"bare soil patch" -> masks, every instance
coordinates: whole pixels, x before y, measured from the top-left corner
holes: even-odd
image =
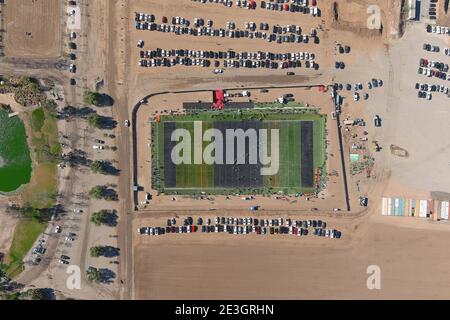
[[[8,1],[4,7],[5,37],[5,54],[7,57],[22,58],[48,58],[60,56],[60,46],[61,32],[60,1],[56,0],[38,0],[34,1],[24,0],[16,0],[14,1]]]

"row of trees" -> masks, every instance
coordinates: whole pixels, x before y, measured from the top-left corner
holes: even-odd
[[[116,220],[117,218],[115,211],[104,210],[92,213],[91,216],[90,221],[97,226],[104,225],[113,226],[117,224]],[[90,196],[95,199],[113,201],[117,200],[117,193],[112,189],[105,185],[96,185],[89,192]],[[114,124],[108,123],[108,119],[100,115],[95,112],[88,115],[87,120],[90,126],[97,129],[102,129],[112,127]],[[113,174],[115,170],[111,166],[109,162],[100,160],[91,161],[90,168],[93,173],[100,174]],[[118,249],[107,246],[94,246],[90,248],[90,254],[92,257],[111,256],[118,252]],[[104,97],[100,93],[89,91],[84,92],[84,103],[89,105],[100,106]],[[104,276],[101,270],[93,267],[90,267],[86,272],[87,279],[92,282],[99,283],[105,281]]]
[[[103,199],[109,201],[115,201],[119,199],[115,190],[111,189],[104,185],[98,185],[94,187],[89,191],[89,196],[90,196],[95,199],[99,200]]]

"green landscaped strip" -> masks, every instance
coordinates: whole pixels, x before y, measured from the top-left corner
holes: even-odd
[[[23,263],[22,261],[25,256],[32,246],[40,234],[45,231],[46,224],[33,220],[21,220],[16,227],[14,234],[13,239],[9,253],[8,260],[8,266],[6,269],[7,274],[11,277],[15,276],[21,272]]]
[[[41,131],[45,121],[45,113],[43,108],[38,108],[32,112],[31,123],[33,131],[37,131],[35,132]]]

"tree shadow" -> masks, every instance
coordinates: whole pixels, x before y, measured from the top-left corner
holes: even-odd
[[[112,270],[105,268],[100,268],[99,270],[101,277],[101,282],[104,283],[113,283],[115,278],[116,278],[116,274]]]
[[[69,105],[69,106],[64,107],[61,111],[59,111],[57,115],[57,119],[70,119],[75,117],[79,117],[84,118],[95,112],[92,108],[88,107],[85,107],[77,108]]]
[[[121,249],[110,246],[105,246],[104,249],[105,249],[104,253],[104,257],[111,258],[119,256],[120,250]]]
[[[106,225],[113,227],[117,226],[118,222],[117,223],[118,217],[118,216],[115,210],[107,215]]]
[[[98,107],[108,107],[113,106],[115,102],[113,98],[107,94],[104,93],[100,95],[100,98],[98,102]]]
[[[66,163],[68,163],[71,167],[84,166],[89,166],[91,161],[87,159],[86,154],[83,150],[79,150],[77,149],[72,152],[63,155],[62,160]]]
[[[117,126],[117,121],[116,121],[111,117],[100,116],[101,120],[100,129],[112,130],[116,128]]]
[[[114,167],[111,163],[112,162],[107,161],[103,161],[103,168],[106,173],[110,175],[118,176],[120,172],[120,170]]]
[[[104,198],[107,200],[113,201],[117,201],[118,200],[118,196],[117,192],[113,189],[109,188],[105,187],[107,188],[104,188],[102,193]]]

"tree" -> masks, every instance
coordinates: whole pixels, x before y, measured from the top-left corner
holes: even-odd
[[[88,281],[93,282],[97,282],[97,283],[101,281],[102,279],[101,273],[98,269],[93,267],[89,267],[87,271],[86,270],[86,274]]]
[[[88,116],[88,121],[89,125],[95,128],[101,129],[103,122],[103,118],[99,115],[97,113],[93,113]]]
[[[40,103],[41,107],[42,107],[48,111],[50,112],[54,112],[56,111],[58,106],[56,102],[54,100],[50,99],[46,99]]]
[[[107,169],[107,165],[105,161],[100,161],[96,160],[91,163],[90,167],[93,172],[93,173],[97,173],[106,174],[107,172],[106,167]]]
[[[101,94],[97,93],[99,92],[85,91],[84,94],[84,98],[83,100],[85,104],[89,104],[97,106],[100,105],[101,99]]]
[[[111,189],[106,186],[95,186],[89,191],[89,195],[95,199],[104,199],[110,201],[115,201],[119,198],[115,190]]]
[[[44,289],[36,288],[38,289],[30,289],[28,293],[30,294],[32,300],[48,300],[48,297]]]
[[[104,186],[95,186],[89,191],[89,195],[94,198],[97,199],[102,199],[104,197],[104,193],[106,189],[106,187]]]
[[[103,246],[95,246],[90,248],[90,255],[93,257],[99,257],[104,255],[105,253],[105,247]]]
[[[111,213],[110,213],[106,210],[102,210],[98,212],[94,212],[91,217],[91,222],[98,226],[102,224],[108,224],[108,221],[109,223]]]

